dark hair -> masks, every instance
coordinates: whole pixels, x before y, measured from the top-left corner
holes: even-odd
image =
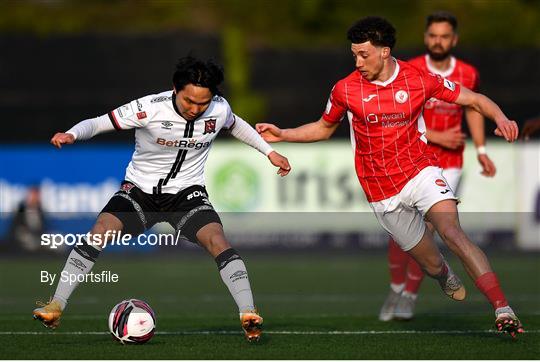
[[[191,84],[208,88],[213,95],[221,95],[221,92],[218,87],[224,81],[224,76],[222,67],[210,60],[204,61],[195,58],[191,56],[185,56],[187,57],[180,58],[176,66],[176,70],[173,76],[173,83],[177,91],[182,90],[187,84]]]
[[[437,11],[427,16],[426,21],[426,30],[432,23],[447,22],[452,26],[454,32],[457,31],[458,23],[457,24],[457,19],[452,13],[445,11]]]
[[[347,32],[347,37],[351,42],[356,44],[363,43],[367,41],[370,41],[372,45],[388,47],[392,49],[396,41],[396,29],[385,19],[380,17],[370,16],[357,21]]]

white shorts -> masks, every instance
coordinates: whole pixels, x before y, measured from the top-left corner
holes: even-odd
[[[459,195],[459,187],[462,174],[462,169],[460,168],[446,168],[448,169],[443,169],[442,173],[445,179],[447,180],[448,184],[455,195]]]
[[[407,251],[416,246],[423,236],[426,227],[424,219],[425,216],[433,205],[443,200],[457,200],[457,199],[439,167],[430,166],[425,168],[404,186],[400,193],[389,198],[381,201],[370,203],[371,207],[375,213],[376,217],[381,225],[400,246],[402,250]]]

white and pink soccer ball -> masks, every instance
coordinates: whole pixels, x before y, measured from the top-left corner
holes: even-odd
[[[129,299],[121,302],[114,306],[110,313],[108,322],[110,331],[114,339],[124,344],[140,344],[145,343],[153,337],[155,331],[156,321],[155,314],[149,305],[144,301],[136,299]]]

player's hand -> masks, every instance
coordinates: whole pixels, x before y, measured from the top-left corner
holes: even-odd
[[[270,143],[279,142],[283,141],[282,136],[282,130],[278,127],[272,124],[266,123],[258,123],[255,127],[257,131],[262,137],[265,141]]]
[[[271,163],[280,169],[276,172],[282,177],[285,176],[291,171],[291,167],[289,163],[287,158],[281,155],[275,151],[272,151],[268,156],[269,159]]]
[[[448,130],[441,132],[440,138],[438,143],[445,148],[452,149],[456,149],[460,147],[464,144],[466,139],[466,135],[461,130],[460,124],[456,126],[448,129]]]
[[[73,135],[69,133],[56,133],[52,138],[50,142],[52,144],[56,147],[60,149],[62,146],[62,144],[72,144],[76,141]]]
[[[506,120],[504,121],[497,122],[497,127],[495,130],[494,134],[500,137],[504,137],[508,142],[513,142],[518,138],[519,130],[516,121]]]
[[[480,164],[482,168],[482,172],[481,173],[482,175],[487,177],[491,177],[495,176],[496,172],[496,168],[494,164],[490,158],[485,154],[479,154],[478,157],[478,161]]]
[[[526,122],[523,128],[522,133],[522,138],[526,141],[530,140],[530,136],[540,130],[540,117],[539,119],[529,120]]]

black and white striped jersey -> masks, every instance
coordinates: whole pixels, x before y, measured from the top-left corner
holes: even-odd
[[[111,111],[108,115],[114,127],[118,130],[136,128],[135,135],[135,149],[131,161],[126,170],[125,179],[133,183],[146,193],[160,194],[165,193],[176,193],[192,185],[205,185],[204,170],[209,151],[216,136],[222,128],[228,129],[235,123],[235,117],[228,103],[223,97],[214,96],[207,110],[194,121],[187,121],[177,111],[172,91],[166,91],[161,93],[140,98]]]

